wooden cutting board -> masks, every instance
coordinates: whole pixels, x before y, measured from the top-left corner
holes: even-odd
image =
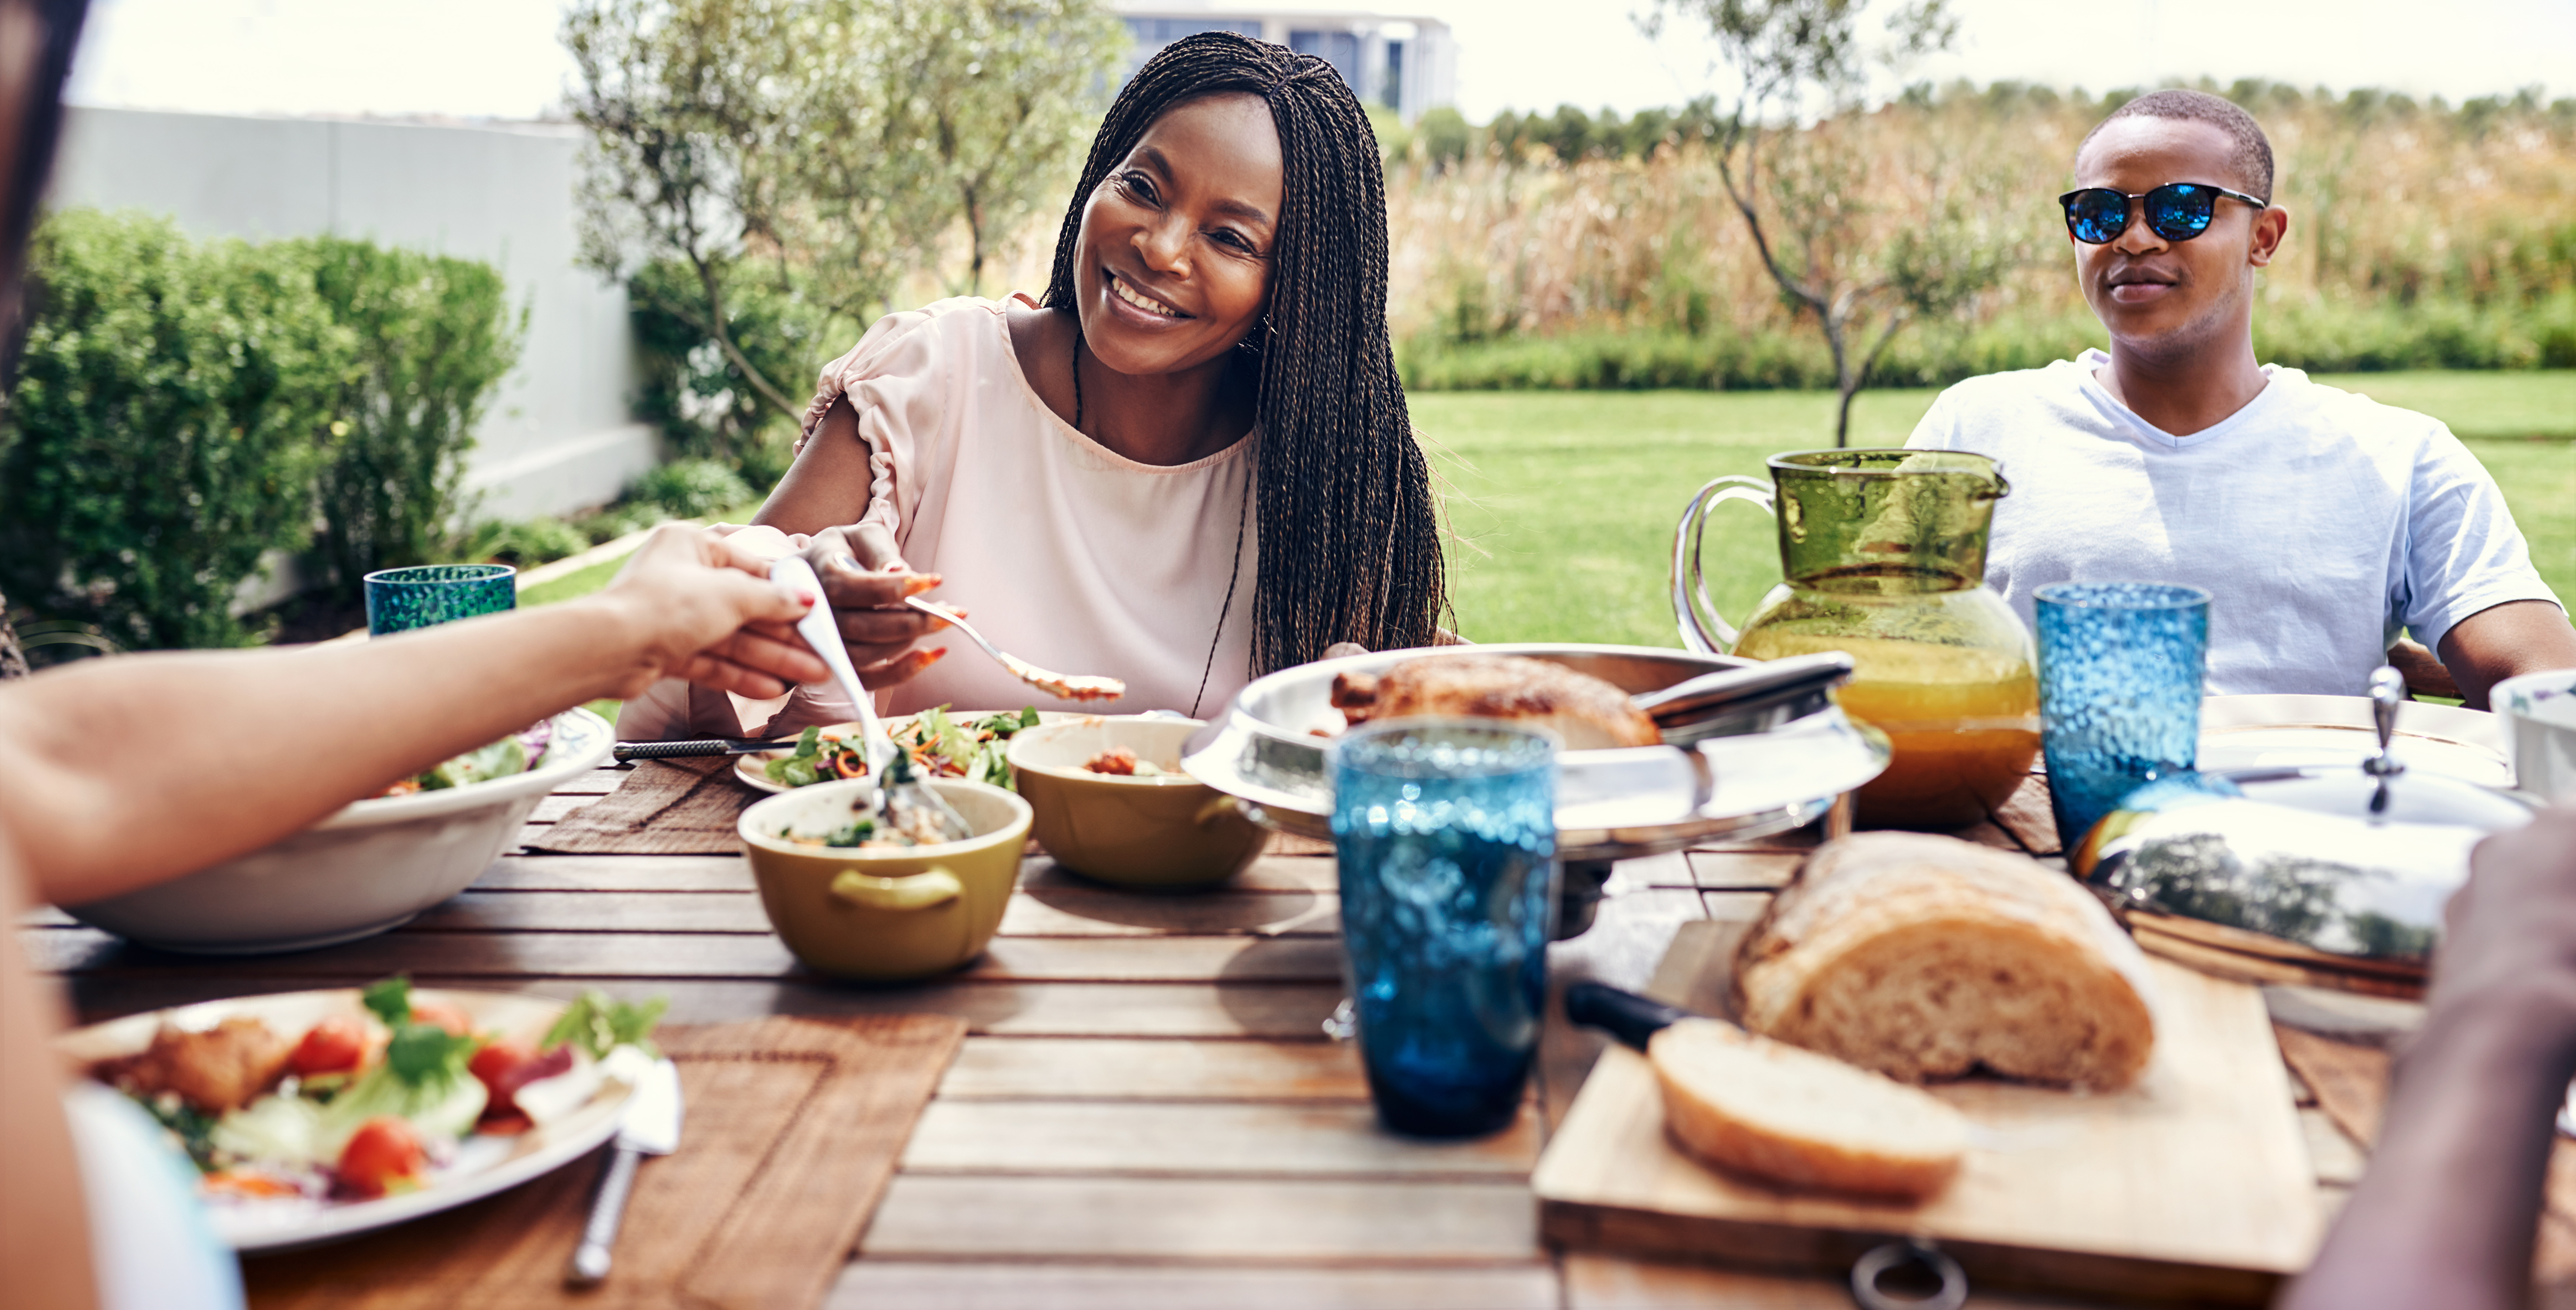
[[[1933,1088],[1982,1129],[1961,1176],[1942,1194],[1917,1207],[1787,1191],[1720,1173],[1683,1155],[1664,1134],[1660,1093],[1645,1057],[1613,1045],[1590,1075],[1532,1176],[1548,1241],[1779,1268],[1842,1272],[1871,1247],[1909,1235],[1930,1240],[1962,1263],[1975,1287],[2020,1287],[2123,1299],[2260,1305],[2311,1258],[2321,1230],[2311,1169],[2280,1055],[2257,989],[2150,959],[2161,1027],[2149,1073],[2123,1093],[2082,1096],[1979,1078]],[[1686,924],[1656,978],[1660,1000],[1720,1014],[1740,924]]]

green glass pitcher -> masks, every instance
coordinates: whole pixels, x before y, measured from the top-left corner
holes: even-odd
[[[1683,642],[1693,650],[1762,659],[1840,649],[1855,658],[1855,675],[1839,695],[1847,713],[1888,733],[1894,751],[1889,769],[1857,793],[1857,818],[1870,826],[1949,828],[1982,820],[2021,784],[2039,747],[2037,686],[2029,630],[1983,579],[1994,504],[2010,491],[1994,460],[1967,452],[1843,449],[1785,452],[1769,458],[1770,482],[1743,476],[1718,477],[1700,489],[1683,514],[1673,542],[1672,599]],[[1747,501],[1775,514],[1782,576],[1738,632],[1711,605],[1702,572],[1701,541],[1708,512],[1726,501]]]

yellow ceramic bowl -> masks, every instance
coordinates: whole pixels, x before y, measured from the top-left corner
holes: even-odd
[[[847,824],[854,802],[869,794],[873,783],[863,779],[818,784],[771,797],[744,811],[738,825],[768,918],[791,952],[817,971],[850,978],[883,981],[917,979],[960,967],[981,953],[996,930],[1016,883],[1022,848],[1031,824],[1031,807],[1011,792],[984,784],[942,779],[929,784],[967,819],[978,835],[965,841],[883,850],[810,846],[782,839],[782,830],[819,834]]]
[[[1132,887],[1174,889],[1211,885],[1232,877],[1259,855],[1268,835],[1229,797],[1178,772],[1183,744],[1202,724],[1177,718],[1102,716],[1036,726],[1013,735],[1006,754],[1019,792],[1034,812],[1034,833],[1050,855],[1066,868],[1094,880]],[[1122,746],[1168,773],[1153,778],[1094,774],[1083,766],[1102,751]]]

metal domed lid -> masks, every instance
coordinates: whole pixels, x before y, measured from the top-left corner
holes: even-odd
[[[2530,822],[2533,807],[2515,796],[2435,774],[2411,772],[2388,752],[2404,688],[2395,669],[2381,668],[2371,682],[2380,752],[2360,765],[2263,768],[2177,776],[2142,787],[2099,823],[2069,858],[2073,870],[2133,921],[2200,945],[2305,964],[2320,956],[2371,962],[2399,982],[2419,982],[2438,937],[2446,900],[2467,877],[2469,852],[2484,836]]]

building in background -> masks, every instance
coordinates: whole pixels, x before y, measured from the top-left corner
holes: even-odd
[[[1171,42],[1202,31],[1232,31],[1330,61],[1363,102],[1391,109],[1409,124],[1429,109],[1454,103],[1456,47],[1447,25],[1436,18],[1394,15],[1294,4],[1250,5],[1212,0],[1113,0],[1111,7],[1123,17],[1132,39],[1127,76]]]
[[[478,517],[517,520],[604,504],[658,460],[658,434],[631,414],[637,379],[625,290],[576,265],[575,163],[582,132],[569,124],[498,122],[448,124],[314,118],[260,118],[77,107],[70,109],[48,201],[52,207],[131,208],[173,217],[191,236],[267,239],[328,234],[488,262],[505,276],[513,305],[529,310],[521,363],[500,384],[478,429],[467,475]]]

